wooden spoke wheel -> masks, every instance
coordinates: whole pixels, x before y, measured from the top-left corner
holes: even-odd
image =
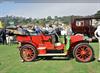
[[[27,62],[35,60],[37,56],[37,51],[34,46],[26,44],[27,45],[22,46],[20,52],[20,54],[21,58],[25,61],[29,61]]]
[[[77,60],[81,62],[87,62],[91,61],[94,57],[94,53],[92,48],[89,44],[81,43],[79,44],[74,48],[73,53],[73,54],[76,59]]]

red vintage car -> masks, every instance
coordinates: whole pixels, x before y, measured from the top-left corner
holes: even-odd
[[[27,34],[21,35],[17,35],[17,39],[16,37],[17,41],[20,43],[19,52],[20,50],[20,55],[24,62],[25,61],[29,61],[27,62],[31,61],[36,60],[37,57],[40,56],[48,57],[59,56],[65,56],[65,57],[70,55],[72,54],[74,58],[78,61],[83,62],[88,62],[92,60],[93,60],[94,56],[94,53],[92,48],[89,44],[84,38],[84,36],[80,35],[75,35],[69,36],[63,35],[59,35],[55,32],[53,32],[49,34],[45,34],[45,33],[41,31],[40,33],[32,32],[27,32]]]

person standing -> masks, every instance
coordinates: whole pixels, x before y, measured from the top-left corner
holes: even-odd
[[[99,55],[98,60],[100,63],[100,27],[99,25],[94,33],[96,38],[98,39],[99,43]]]
[[[1,30],[1,34],[2,42],[3,45],[6,44],[6,28],[4,28]]]
[[[0,29],[0,45],[2,42],[2,29]]]

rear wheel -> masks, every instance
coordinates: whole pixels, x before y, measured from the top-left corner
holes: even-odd
[[[92,48],[89,44],[83,43],[79,43],[81,44],[76,45],[73,51],[73,55],[76,59],[77,61],[84,62],[88,62],[92,60],[93,60],[94,56],[94,53]]]
[[[38,54],[37,55],[37,51],[35,47],[31,45],[27,44],[25,45],[23,45],[20,50],[20,55],[23,60],[29,62],[35,60]]]

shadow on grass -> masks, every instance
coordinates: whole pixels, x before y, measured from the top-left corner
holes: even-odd
[[[90,63],[95,61],[95,59],[94,57],[91,61],[85,62],[81,62],[77,60],[76,61],[76,62],[81,63]]]
[[[47,61],[70,61],[76,58],[70,57],[38,57],[33,61],[30,62],[37,62],[42,60]],[[94,57],[91,61],[87,62],[81,62],[76,60],[76,62],[81,63],[89,63],[95,61],[95,59]],[[25,62],[24,60],[23,62]]]
[[[70,60],[74,58],[66,57],[39,57],[34,61],[45,60],[51,61],[52,59],[52,61],[55,60],[55,61],[60,60],[58,61],[66,60]]]
[[[35,61],[35,62],[38,61],[42,60],[47,61],[69,61],[74,59],[76,58],[70,57],[38,57]],[[81,63],[90,63],[95,61],[95,59],[94,57],[91,61],[87,62],[81,62],[76,60],[76,62]],[[32,62],[33,62],[33,61],[32,60]]]

